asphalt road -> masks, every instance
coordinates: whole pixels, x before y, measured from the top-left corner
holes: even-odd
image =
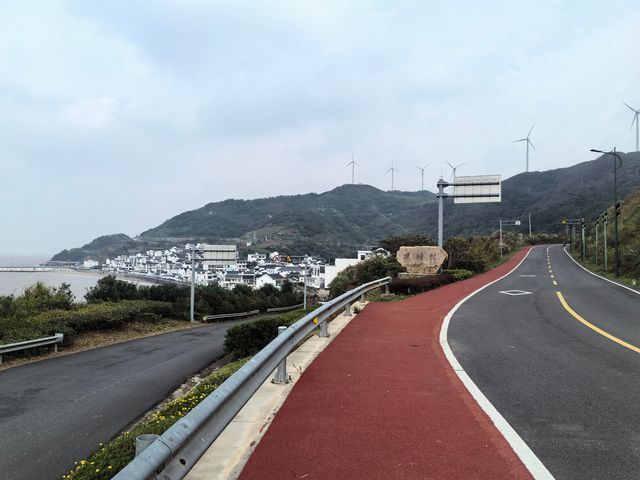
[[[16,367],[0,372],[0,478],[10,480],[60,479],[78,461],[99,448],[99,443],[107,441],[159,402],[163,400],[191,374],[201,370],[223,355],[223,341],[226,330],[239,322],[228,322],[149,337]]]
[[[518,269],[504,279],[486,288],[464,303],[452,317],[448,332],[448,341],[456,357],[475,383],[557,479],[640,479],[640,352],[640,295],[590,275],[574,263],[559,246],[534,248]],[[510,296],[500,292],[519,290],[530,293]],[[557,292],[561,294],[573,314],[564,307]],[[576,316],[591,324],[585,326]]]

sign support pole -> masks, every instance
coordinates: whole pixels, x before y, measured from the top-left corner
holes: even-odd
[[[446,195],[444,192],[444,189],[447,184],[441,177],[437,182],[438,192],[437,196],[438,198],[438,247],[443,248],[443,202]]]
[[[503,246],[502,227],[502,221],[500,218],[499,223],[500,227],[499,228],[499,245],[500,257],[504,256],[503,255]]]

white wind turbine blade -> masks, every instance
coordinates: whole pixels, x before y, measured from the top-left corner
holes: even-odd
[[[521,138],[523,139],[516,140],[511,143],[515,143],[525,141],[528,139],[526,138]]]
[[[529,137],[532,131],[535,126],[535,123],[534,123],[531,128],[526,138],[530,138]]]
[[[625,104],[629,109],[635,113],[638,113],[639,111],[635,109],[625,102],[623,102],[624,106]]]
[[[532,142],[530,141],[532,140],[527,139],[529,144],[534,150],[536,149]]]
[[[468,162],[464,162],[456,166],[456,169],[466,164]]]
[[[634,124],[638,119],[638,113],[637,111],[634,115],[634,116],[631,123],[630,130],[633,129]]]

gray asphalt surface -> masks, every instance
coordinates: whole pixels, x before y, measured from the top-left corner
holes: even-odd
[[[159,402],[163,400],[191,374],[201,370],[222,356],[224,334],[229,327],[242,322],[229,322],[164,334],[100,348],[17,367],[0,372],[0,478],[9,480],[30,480],[59,479],[80,460],[99,448],[99,443],[107,441]]]
[[[549,248],[552,275],[547,263],[547,246],[535,247],[519,268],[506,278],[492,285],[465,302],[452,318],[448,332],[448,341],[456,357],[475,383],[557,479],[640,479],[640,354],[618,344],[580,323],[561,304],[555,292],[561,292],[570,307],[587,321],[636,347],[640,347],[640,295],[636,294],[590,275],[574,263],[558,245]],[[516,289],[531,292],[527,295],[509,296],[499,292]]]

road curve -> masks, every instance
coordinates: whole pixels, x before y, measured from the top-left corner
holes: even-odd
[[[204,368],[223,355],[223,341],[226,330],[239,322],[225,322],[204,327],[173,332],[94,349],[8,369],[0,372],[0,477],[13,480],[58,479],[74,466],[74,462],[89,455],[98,448],[100,442],[106,442],[155,405],[181,384],[186,377]]]
[[[514,272],[470,298],[452,316],[448,332],[448,342],[456,358],[473,381],[554,476],[559,479],[627,479],[640,477],[640,369],[640,295],[593,276],[575,264],[559,246],[537,246]]]

